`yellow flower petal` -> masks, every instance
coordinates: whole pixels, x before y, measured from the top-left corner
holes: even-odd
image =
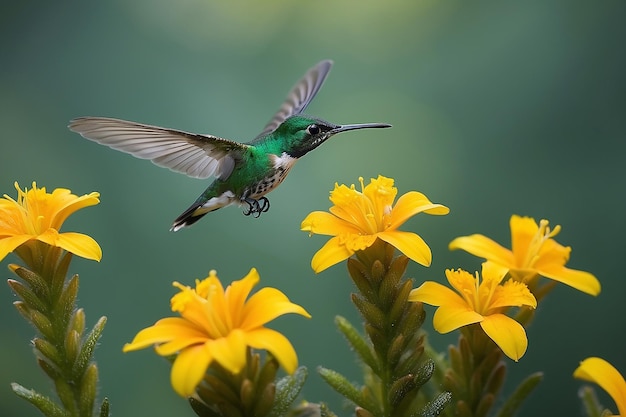
[[[79,197],[73,194],[67,189],[56,189],[51,193],[47,193],[45,187],[37,188],[35,181],[31,190],[22,190],[16,182],[15,186],[18,193],[17,201],[6,195],[0,201],[0,260],[23,244],[31,240],[38,240],[49,245],[58,247],[82,257],[100,261],[102,254],[101,249],[93,239],[80,233],[59,233],[59,229],[70,214],[84,207],[94,205],[99,202],[98,193],[93,193]]]
[[[412,289],[407,300],[414,302],[422,302],[430,305],[437,306],[448,305],[462,307],[460,308],[467,307],[462,297],[451,289],[441,284],[430,281],[426,281],[416,289]]]
[[[504,266],[514,265],[514,259],[511,252],[494,241],[480,234],[473,234],[475,235],[459,237],[453,240],[449,245],[449,250],[461,249],[477,257],[484,258]]]
[[[255,285],[260,281],[260,277],[256,269],[252,268],[246,276],[240,280],[233,282],[225,292],[225,304],[229,307],[230,325],[235,322],[243,322],[246,315],[245,311],[246,305],[246,300]],[[263,322],[261,325],[265,324],[267,322]]]
[[[65,203],[59,208],[52,222],[52,227],[59,229],[68,217],[75,212],[83,208],[96,205],[100,202],[99,198],[100,194],[97,192],[93,192],[87,195],[77,197],[68,190],[63,191],[67,191]],[[53,199],[58,190],[58,189],[52,192]]]
[[[260,327],[282,315],[290,313],[295,313],[310,318],[310,314],[302,307],[289,301],[285,294],[275,288],[267,287],[260,290],[252,296],[245,305],[241,319],[241,328],[246,329],[252,329]]]
[[[512,215],[510,219],[511,243],[512,253],[514,254],[515,258],[514,264],[520,266],[524,265],[526,255],[531,245],[537,234],[539,227],[534,219],[529,217],[524,217],[517,215]]]
[[[175,391],[180,395],[184,397],[190,397],[195,391],[196,386],[201,382],[212,359],[210,352],[204,345],[198,345],[186,349],[180,352],[173,363],[171,373],[171,383]]]
[[[463,307],[446,305],[438,308],[435,313],[433,319],[433,327],[439,332],[444,334],[464,326],[482,321],[484,317],[467,306]]]
[[[528,341],[523,326],[513,319],[503,314],[493,314],[486,317],[479,323],[485,332],[500,348],[509,358],[517,361],[523,356],[527,349]]]
[[[345,244],[340,244],[340,238],[337,236],[330,239],[313,257],[311,263],[312,268],[316,274],[350,257],[355,252],[348,249]]]
[[[534,308],[538,305],[535,297],[524,283],[512,280],[508,280],[504,284],[497,287],[491,299],[490,308],[497,309],[504,307],[517,306],[528,306]]]
[[[482,283],[478,274],[474,276],[463,270],[446,270],[446,277],[456,292],[440,284],[432,282],[426,282],[418,288],[411,291],[408,301],[421,301],[438,307],[433,318],[433,326],[439,333],[445,333],[470,324],[479,323],[487,335],[494,340],[506,355],[517,361],[525,352],[527,345],[526,334],[521,325],[501,312],[504,307],[524,305],[536,306],[536,301],[525,284],[509,280],[504,285],[500,284],[506,272],[506,268],[485,261],[482,272]]]
[[[316,211],[309,214],[301,223],[301,230],[316,234],[333,236],[345,233],[353,233],[357,234],[361,231],[353,224],[342,219],[327,212]]]
[[[44,242],[51,246],[56,246],[83,258],[93,260],[100,261],[102,257],[102,250],[96,241],[88,235],[71,232],[60,233],[54,229],[49,229],[37,237],[37,240]]]
[[[160,319],[154,325],[144,329],[137,333],[132,342],[124,345],[123,350],[125,352],[145,348],[157,344],[169,341],[178,337],[185,337],[192,333],[195,338],[195,332],[197,328],[186,320],[176,317]]]
[[[292,345],[286,337],[280,333],[268,328],[260,328],[251,332],[247,332],[245,336],[247,344],[254,348],[267,350],[269,352],[277,359],[280,365],[284,368],[287,373],[292,374],[297,367],[298,362],[296,353]]]
[[[206,345],[211,355],[220,365],[234,374],[238,373],[246,363],[246,351],[247,347],[245,338],[245,334],[242,330],[234,329],[225,337],[209,341]]]
[[[395,230],[391,230],[378,233],[378,238],[392,245],[409,258],[418,263],[425,266],[430,266],[432,259],[431,251],[429,247],[420,236],[414,233]]]
[[[543,276],[568,285],[578,290],[597,297],[601,290],[601,285],[597,278],[593,274],[583,271],[570,269],[563,267],[548,265],[537,271],[539,274]]]
[[[433,204],[423,193],[412,191],[401,196],[396,203],[391,213],[391,222],[388,227],[391,229],[395,229],[399,227],[413,216],[422,212],[433,215],[444,215],[449,213],[449,208],[440,204]]]
[[[172,383],[176,392],[187,397],[192,394],[213,360],[223,368],[236,375],[246,366],[248,348],[265,348],[276,357],[289,373],[294,371],[297,361],[293,348],[285,337],[273,330],[266,329],[263,325],[281,315],[289,313],[295,313],[310,317],[302,307],[289,301],[285,294],[274,288],[263,288],[248,298],[252,289],[259,281],[259,274],[253,267],[243,279],[235,281],[225,289],[219,280],[215,271],[211,271],[206,279],[196,281],[195,289],[177,282],[173,283],[180,291],[171,298],[171,306],[173,311],[180,313],[182,317],[171,317],[160,320],[152,326],[142,330],[136,335],[132,342],[123,347],[124,352],[156,345],[155,350],[159,355],[167,356],[177,354],[172,371]]]
[[[31,237],[27,235],[19,235],[15,236],[4,237],[0,238],[0,261],[2,261],[7,255],[15,250],[15,249],[31,239]]]
[[[364,186],[362,177],[360,180],[362,192],[357,191],[353,185],[349,187],[335,184],[335,188],[331,193],[330,199],[333,204],[328,213],[316,211],[305,218],[301,225],[303,231],[334,236],[314,257],[311,264],[316,273],[348,258],[358,251],[368,250],[378,238],[395,247],[411,259],[423,265],[430,265],[432,255],[426,243],[416,234],[397,230],[408,218],[421,212],[432,214],[447,214],[450,209],[439,204],[433,204],[422,193],[410,192],[400,197],[395,207],[393,205],[397,193],[393,179],[380,175],[375,179],[371,179],[368,185]]]
[[[597,357],[590,357],[581,362],[579,366],[574,373],[574,377],[598,384],[603,389],[610,395],[617,405],[619,415],[626,416],[626,382],[624,378],[617,369],[605,360]]]

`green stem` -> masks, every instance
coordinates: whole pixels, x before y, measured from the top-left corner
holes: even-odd
[[[427,405],[423,395],[418,397],[420,387],[429,380],[434,370],[434,363],[423,359],[424,346],[420,328],[424,320],[425,314],[421,303],[408,302],[408,296],[412,286],[412,280],[405,279],[404,275],[409,259],[403,255],[394,258],[395,247],[378,239],[372,246],[356,253],[356,258],[348,259],[348,272],[360,292],[352,294],[352,299],[364,320],[365,332],[371,341],[376,363],[369,368],[370,375],[362,392],[370,394],[369,402],[374,399],[377,406],[370,406],[367,410],[359,409],[357,414],[385,417],[416,415]],[[358,351],[364,352],[363,362],[371,364],[372,360],[362,346]]]
[[[67,274],[72,256],[59,248],[49,246],[37,241],[32,241],[15,250],[30,269],[12,265],[11,269],[25,284],[9,280],[9,284],[23,299],[15,304],[21,314],[42,332],[34,339],[39,364],[53,382],[62,405],[55,404],[49,399],[38,394],[34,391],[18,388],[15,392],[39,408],[44,415],[58,415],[59,410],[63,410],[63,416],[85,417],[94,415],[94,403],[97,390],[98,370],[92,359],[93,348],[101,334],[106,318],[102,318],[88,336],[84,338],[84,312],[76,308],[75,302],[79,285],[78,275],[66,281]],[[101,407],[97,414],[101,416],[108,408],[108,402],[106,407]]]

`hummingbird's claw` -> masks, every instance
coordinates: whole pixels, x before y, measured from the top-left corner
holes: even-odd
[[[251,215],[255,218],[258,218],[261,214],[268,211],[270,206],[269,200],[265,197],[262,197],[258,200],[250,198],[246,198],[244,201],[249,205],[247,210],[242,213],[247,216]]]

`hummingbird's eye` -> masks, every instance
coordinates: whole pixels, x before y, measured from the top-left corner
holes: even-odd
[[[307,127],[307,132],[311,135],[313,136],[318,134],[320,133],[320,129],[316,124],[312,124]]]

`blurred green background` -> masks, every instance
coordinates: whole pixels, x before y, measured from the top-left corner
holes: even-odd
[[[169,385],[169,364],[149,350],[123,354],[120,349],[139,330],[168,315],[173,279],[189,284],[215,268],[224,282],[242,278],[252,266],[258,268],[263,286],[276,286],[312,313],[313,320],[285,316],[271,325],[292,339],[302,364],[312,371],[303,396],[310,401],[328,401],[343,415],[351,414],[313,371],[317,365],[333,368],[356,380],[360,372],[348,347],[332,324],[337,313],[359,322],[348,297],[353,288],[342,263],[316,276],[308,263],[327,238],[299,232],[300,221],[311,211],[329,208],[328,193],[336,182],[349,184],[381,174],[395,178],[400,194],[415,189],[452,208],[448,217],[417,216],[403,227],[421,233],[435,254],[431,268],[410,265],[410,277],[443,282],[445,268],[477,269],[480,261],[460,252],[448,252],[447,245],[453,237],[479,232],[509,246],[508,219],[514,213],[548,219],[564,228],[556,240],[573,248],[570,267],[594,272],[604,285],[597,299],[561,285],[542,303],[529,332],[529,350],[519,363],[510,363],[508,390],[528,373],[543,370],[546,376],[521,415],[582,415],[576,393],[581,384],[570,376],[581,359],[601,355],[626,374],[624,239],[626,232],[626,77],[626,4],[622,1],[484,2],[280,1],[113,1],[101,2],[2,2],[0,9],[0,192],[15,197],[14,184],[69,188],[78,195],[99,190],[102,203],[72,216],[63,229],[88,233],[101,244],[105,255],[100,263],[76,259],[71,270],[81,276],[80,306],[85,307],[90,327],[103,314],[110,319],[96,354],[101,376],[100,396],[110,397],[114,415],[193,415],[184,400],[176,396]],[[307,112],[336,123],[388,122],[393,130],[352,132],[335,138],[299,162],[283,185],[269,196],[273,208],[259,219],[244,216],[236,207],[209,214],[195,226],[174,234],[168,231],[171,221],[198,196],[209,182],[191,179],[82,139],[65,128],[71,118],[89,115],[114,117],[246,141],[258,133],[280,105],[287,92],[308,67],[327,57],[335,61],[333,72]],[[52,395],[52,388],[36,366],[29,343],[34,334],[10,304],[16,299],[7,286],[0,293],[0,416],[31,416],[38,412],[9,391],[11,380]],[[433,333],[430,307],[426,328],[434,345],[443,349],[457,337]],[[9,255],[2,268],[17,259]],[[602,399],[617,412],[608,397]]]

